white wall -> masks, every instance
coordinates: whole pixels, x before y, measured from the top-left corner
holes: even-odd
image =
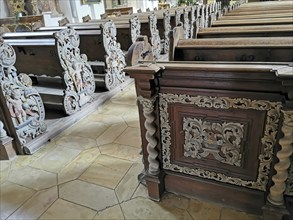
[[[9,16],[8,9],[8,8],[4,0],[0,0],[0,18],[4,18]]]

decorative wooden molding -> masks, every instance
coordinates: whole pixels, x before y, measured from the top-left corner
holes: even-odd
[[[271,204],[279,206],[284,205],[284,200],[283,195],[286,189],[286,181],[288,178],[288,170],[292,165],[292,161],[289,159],[293,152],[293,132],[292,134],[293,126],[293,111],[287,111],[283,111],[284,118],[283,125],[281,129],[284,135],[279,141],[281,148],[276,155],[279,161],[274,165],[275,171],[276,169],[276,174],[272,178],[274,185],[270,188],[270,192],[267,198]],[[291,189],[287,191],[292,192],[292,179],[288,181],[288,185],[291,185]]]
[[[116,27],[113,21],[110,21],[103,24],[103,42],[106,53],[106,67],[105,81],[106,87],[109,91],[125,81],[125,72],[122,70],[125,68],[126,64],[125,56],[123,52],[120,47],[120,44],[117,42],[116,37],[117,32]]]
[[[45,109],[41,98],[37,90],[32,87],[32,83],[30,77],[24,73],[18,74],[14,66],[16,59],[15,51],[10,45],[0,42],[0,81],[1,89],[0,93],[1,97],[1,104],[5,109],[3,110],[5,119],[10,122],[11,126],[9,129],[14,129],[11,133],[16,134],[17,138],[19,141],[19,153],[21,154],[25,153],[30,154],[30,150],[27,144],[30,140],[35,138],[46,131],[46,126],[44,122],[45,116]]]
[[[70,115],[74,113],[80,109],[84,105],[92,100],[92,96],[95,90],[95,86],[94,77],[92,70],[90,66],[87,62],[87,58],[85,54],[80,54],[79,46],[80,40],[78,35],[76,31],[72,29],[65,29],[55,33],[57,41],[58,54],[60,61],[61,65],[64,70],[63,76],[66,87],[65,91],[63,104],[66,114]]]
[[[139,95],[138,100],[141,105],[142,105],[143,109],[143,113],[145,118],[145,122],[144,125],[146,130],[146,134],[145,137],[148,143],[147,146],[148,157],[149,167],[147,172],[151,175],[157,175],[160,173],[159,164],[158,159],[157,161],[158,153],[156,147],[158,143],[157,139],[154,136],[157,130],[155,126],[154,125],[155,117],[154,110],[157,97],[155,96],[150,99],[147,99]]]
[[[216,97],[200,96],[178,95],[167,93],[169,94],[159,94],[160,117],[161,131],[162,136],[161,139],[163,156],[163,168],[165,169],[209,179],[232,184],[265,191],[266,189],[270,167],[273,155],[273,150],[276,140],[276,134],[278,129],[279,119],[281,115],[280,111],[282,106],[281,102],[271,102],[264,100],[251,100],[243,98]],[[259,156],[259,166],[258,175],[256,181],[249,181],[234,177],[228,176],[225,174],[213,172],[202,168],[191,168],[171,163],[171,153],[170,149],[172,136],[170,135],[171,129],[168,110],[168,105],[173,103],[178,103],[192,105],[202,108],[213,109],[251,109],[259,111],[267,111],[267,116],[265,130],[261,141],[264,147],[263,151]],[[237,160],[236,164],[238,164]]]

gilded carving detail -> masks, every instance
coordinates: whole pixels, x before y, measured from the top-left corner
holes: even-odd
[[[271,102],[264,100],[252,100],[244,98],[215,97],[205,96],[195,96],[171,94],[160,94],[159,99],[161,131],[162,135],[162,147],[163,165],[164,169],[167,169],[188,174],[223,182],[247,187],[265,191],[268,180],[268,176],[272,159],[274,145],[276,141],[276,137],[282,104],[279,102]],[[239,178],[234,178],[223,174],[210,171],[200,168],[190,168],[176,165],[171,163],[171,134],[170,136],[171,129],[168,111],[168,103],[178,103],[192,105],[203,108],[220,109],[252,109],[267,112],[267,116],[264,134],[261,140],[263,145],[263,151],[259,156],[259,166],[257,181],[246,181]]]
[[[15,128],[18,138],[21,144],[24,145],[30,140],[28,139],[33,139],[47,130],[44,122],[45,116],[45,111],[42,100],[39,94],[36,89],[32,87],[32,82],[28,75],[24,74],[25,73],[17,74],[17,69],[13,66],[16,60],[16,56],[14,50],[10,45],[0,42],[0,83],[2,94],[4,98],[3,102],[5,103],[10,114],[11,119]]]
[[[229,122],[217,123],[213,122],[205,121],[201,119],[193,118],[187,118],[183,117],[183,131],[185,132],[184,155],[186,157],[190,157],[199,159],[206,158],[211,155],[218,161],[232,165],[239,166],[241,165],[241,142],[243,138],[244,130],[244,125],[237,123]]]
[[[106,70],[105,81],[106,87],[109,91],[119,85],[125,81],[125,72],[122,70],[125,68],[126,64],[125,56],[122,50],[121,51],[120,43],[117,42],[116,38],[117,32],[116,27],[112,20],[103,24],[103,42],[106,53]]]
[[[94,77],[92,70],[90,66],[87,62],[87,58],[85,54],[80,54],[79,45],[80,40],[78,35],[76,31],[72,29],[65,29],[55,33],[55,36],[57,40],[58,55],[60,60],[61,65],[64,70],[64,81],[66,86],[63,105],[66,113],[70,115],[74,113],[79,110],[82,106],[92,100],[92,96],[95,90],[95,86]]]
[[[157,97],[153,97],[152,99],[148,99],[144,98],[140,95],[138,98],[139,103],[142,105],[143,109],[143,113],[145,118],[145,122],[144,125],[146,129],[146,133],[145,137],[148,143],[147,147],[148,157],[149,166],[148,173],[152,175],[157,175],[159,172],[159,163],[157,159],[158,155],[158,153],[156,149],[158,142],[154,135],[156,135],[155,134],[157,130],[155,126],[154,125],[155,118],[154,111],[154,107],[156,100]]]

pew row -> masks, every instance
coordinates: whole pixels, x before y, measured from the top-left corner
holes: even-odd
[[[293,56],[292,52],[293,46],[293,37],[258,37],[252,38],[248,37],[238,38],[220,38],[188,39],[184,39],[184,35],[182,27],[174,28],[170,46],[169,60],[184,61],[252,61],[275,62],[293,62]]]
[[[14,66],[17,58],[13,47],[5,43],[0,41],[0,115],[0,119],[9,136],[13,138],[10,149],[7,149],[1,146],[1,156],[11,154],[13,152],[17,151],[17,154],[32,154],[38,149],[34,144],[34,140],[39,136],[46,132],[47,127],[44,122],[45,116],[45,111],[42,99],[40,95],[35,88],[32,87],[32,82],[29,76],[24,73],[17,73],[17,70]],[[3,144],[2,140],[0,144]]]
[[[123,69],[126,65],[125,57],[120,45],[116,40],[117,32],[116,26],[112,21],[102,22],[102,23],[87,25],[81,25],[77,23],[69,26],[69,28],[73,28],[79,36],[80,42],[79,46],[80,52],[87,56],[88,63],[91,67],[94,74],[95,82],[97,87],[104,88],[110,90],[118,86],[125,81],[125,74],[123,71]],[[50,30],[57,31],[61,29],[68,29],[68,27],[47,27],[38,29],[39,32],[47,31]]]
[[[14,48],[17,59],[14,65],[18,71],[32,76],[34,84],[41,96],[46,107],[50,107],[63,109],[65,114],[70,115],[78,111],[89,102],[92,102],[92,96],[95,90],[95,85],[93,73],[91,68],[87,61],[86,55],[80,53],[79,47],[80,41],[78,34],[72,29],[65,29],[57,32],[45,32],[7,33],[3,35],[4,42],[10,45]]]
[[[216,64],[207,62],[199,64],[184,62],[155,63],[142,63],[135,66],[126,68],[125,72],[135,79],[140,121],[144,167],[143,178],[146,182],[149,198],[158,201],[165,190],[190,197],[201,198],[220,203],[224,201],[227,206],[253,213],[262,214],[262,209],[271,210],[272,216],[264,219],[282,219],[275,216],[285,209],[284,204],[284,196],[293,196],[293,166],[289,156],[292,154],[293,104],[292,94],[293,90],[293,68],[285,64],[233,63]],[[290,173],[286,170],[290,167]]]

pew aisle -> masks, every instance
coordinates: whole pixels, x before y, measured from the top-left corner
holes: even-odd
[[[179,196],[169,193],[165,193],[160,203],[149,200],[147,190],[145,186],[139,183],[137,177],[143,168],[141,154],[141,145],[139,119],[136,101],[135,87],[133,83],[105,103],[97,110],[69,128],[65,130],[58,136],[33,155],[25,156],[18,156],[14,160],[6,161],[0,161],[1,175],[1,198],[0,207],[1,219],[86,219],[215,219],[247,219],[256,220],[261,217],[234,210],[221,205]]]

